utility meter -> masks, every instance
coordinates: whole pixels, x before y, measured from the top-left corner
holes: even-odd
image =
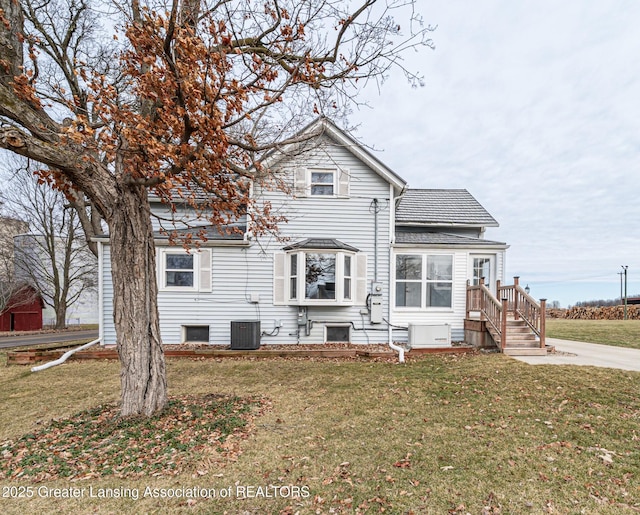
[[[383,290],[382,283],[378,282],[373,282],[372,284],[370,300],[370,320],[372,324],[378,324],[383,322],[383,318],[382,294]]]

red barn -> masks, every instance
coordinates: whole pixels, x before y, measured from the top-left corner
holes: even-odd
[[[43,323],[42,312],[44,308],[43,300],[33,287],[27,285],[20,288],[11,296],[4,310],[0,314],[0,331],[25,331],[38,330],[42,329]]]

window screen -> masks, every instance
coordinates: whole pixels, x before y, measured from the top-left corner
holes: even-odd
[[[185,342],[209,342],[209,326],[185,326]]]

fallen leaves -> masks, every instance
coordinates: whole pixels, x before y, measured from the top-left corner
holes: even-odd
[[[68,419],[54,420],[36,433],[26,434],[16,441],[8,441],[0,445],[0,478],[7,479],[27,478],[36,482],[64,477],[70,480],[80,480],[112,475],[117,477],[158,476],[174,476],[200,462],[208,461],[215,465],[236,460],[241,451],[238,440],[245,437],[252,427],[251,420],[268,405],[262,399],[212,395],[201,397],[184,397],[171,399],[163,415],[151,418],[119,418],[119,406],[114,404],[104,405],[78,414]],[[194,474],[205,475],[208,470],[199,466]]]

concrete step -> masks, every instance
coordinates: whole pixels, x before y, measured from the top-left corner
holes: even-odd
[[[503,350],[504,354],[512,356],[524,356],[528,355],[535,356],[541,356],[547,354],[547,348],[522,348],[518,347],[514,348],[508,347]]]

